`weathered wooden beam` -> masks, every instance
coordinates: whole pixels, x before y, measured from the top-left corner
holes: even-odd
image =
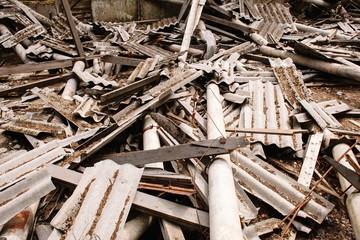
[[[65,14],[67,18],[70,29],[73,39],[75,43],[78,54],[80,57],[84,57],[85,55],[84,49],[79,36],[78,31],[75,24],[71,10],[68,0],[61,0],[63,6],[65,11]]]
[[[201,17],[201,19],[207,21],[227,27],[235,30],[240,31],[244,33],[252,33],[256,32],[256,30],[244,24],[235,23],[221,18],[206,14],[202,14]]]
[[[72,67],[75,62],[81,60],[92,60],[92,59],[100,57],[102,55],[95,55],[91,56],[81,57],[71,58],[73,59],[56,60],[44,62],[27,64],[21,64],[12,66],[0,67],[0,76],[13,74],[22,73],[41,71],[53,69],[59,69],[68,67]]]
[[[102,104],[103,103],[107,103],[120,100],[125,98],[130,95],[137,92],[146,86],[156,81],[160,80],[160,76],[161,75],[157,74],[156,75],[148,77],[144,79],[137,81],[126,86],[118,89],[116,89],[110,92],[103,94],[100,99]]]
[[[251,133],[268,134],[281,135],[292,135],[300,133],[309,133],[309,130],[305,129],[267,129],[249,128],[227,128],[226,131],[229,132],[249,133]]]
[[[74,76],[74,74],[72,73],[64,73],[66,74],[62,74],[55,76],[43,79],[25,84],[8,89],[0,91],[0,96],[5,96],[11,93],[23,93],[27,90],[36,87],[43,87],[51,85],[57,83],[66,81],[70,78]]]
[[[127,66],[132,66],[136,67],[139,63],[144,61],[144,59],[133,58],[120,56],[104,55],[106,56],[101,57],[101,61],[109,63],[119,64]]]
[[[203,227],[209,227],[209,218],[208,213],[200,210],[182,205],[144,193],[138,191],[135,196],[134,200],[133,205],[138,210],[145,213],[166,219],[172,222],[194,228],[202,226]]]

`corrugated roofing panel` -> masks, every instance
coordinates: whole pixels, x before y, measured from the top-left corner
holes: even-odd
[[[119,239],[120,235],[125,223],[141,177],[143,169],[139,169],[129,164],[119,165],[109,159],[98,163],[93,167],[85,170],[80,182],[72,195],[65,203],[58,213],[53,219],[51,223],[57,229],[63,231],[62,239]]]
[[[240,151],[233,151],[231,154],[231,158],[236,162],[233,164],[234,176],[243,187],[251,193],[272,206],[283,215],[286,215],[293,210],[296,205],[303,201],[310,190],[276,169],[272,166],[259,158],[254,156],[250,151],[242,150]],[[306,218],[310,218],[319,223],[321,223],[330,211],[333,209],[334,205],[319,195],[313,192],[310,201],[298,212],[298,217]]]
[[[270,82],[263,82],[259,80],[254,81],[250,81],[248,85],[243,89],[250,92],[249,102],[241,107],[240,118],[238,124],[238,128],[278,129],[293,129],[289,116],[289,112],[286,106],[280,87]],[[302,150],[302,142],[301,133],[292,135],[294,136],[285,135],[263,134],[239,133],[238,136],[247,136],[254,142],[260,142],[266,145],[270,145],[274,144],[281,148],[291,147],[295,152]]]
[[[51,178],[46,169],[41,169],[31,173],[25,179],[10,187],[0,193],[0,226],[4,224],[17,214],[27,207],[34,203],[47,194],[51,191],[55,189],[55,187],[52,182]]]
[[[308,89],[307,89],[301,76],[293,62],[290,58],[288,58],[284,60],[279,59],[271,60],[270,59],[270,63],[273,68],[274,73],[279,83],[284,95],[286,99],[294,108],[299,105],[297,101],[304,99],[310,99],[310,94]]]

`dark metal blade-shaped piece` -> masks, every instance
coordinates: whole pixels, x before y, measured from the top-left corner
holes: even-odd
[[[345,179],[346,179],[358,190],[360,190],[360,175],[346,167],[336,161],[332,158],[326,155],[325,154],[324,159],[327,160]]]
[[[138,151],[107,155],[95,158],[96,160],[109,159],[113,160],[118,163],[121,164],[129,163],[135,165],[141,165],[158,162],[163,162],[184,159],[201,157],[215,155],[225,154],[229,153],[235,149],[246,144],[246,140],[243,138],[229,138],[227,139],[218,139],[198,141],[180,145],[164,147],[158,149],[142,151]]]

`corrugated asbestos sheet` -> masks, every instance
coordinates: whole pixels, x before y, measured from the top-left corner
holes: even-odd
[[[46,169],[42,168],[31,173],[25,179],[1,192],[0,197],[0,226],[4,224],[11,219],[11,218],[24,209],[37,201],[42,197],[43,197],[51,191],[55,189],[55,187],[52,182],[51,178]]]
[[[0,128],[3,129],[10,131],[27,134],[35,136],[39,135],[41,133],[47,133],[55,135],[60,135],[65,132],[64,131],[64,126],[60,124],[53,123],[49,123],[44,121],[29,120],[23,119],[11,119],[13,120],[0,125]]]
[[[289,112],[286,106],[280,87],[270,82],[263,82],[259,80],[254,81],[250,81],[243,89],[250,93],[249,102],[242,107],[238,118],[238,127],[241,128],[275,129],[295,129],[289,117]],[[274,144],[280,148],[285,148],[289,147],[295,151],[299,151],[302,150],[302,142],[301,133],[295,134],[294,136],[290,136],[270,134],[257,134],[247,133],[245,134],[239,133],[238,136],[247,136],[253,142],[260,142],[266,145],[270,145]]]
[[[119,239],[126,220],[140,180],[142,175],[143,169],[139,169],[129,164],[119,165],[110,160],[106,160],[95,164],[94,167],[86,169],[82,177],[80,182],[72,195],[65,203],[58,213],[53,219],[51,225],[64,232],[60,239]]]
[[[285,98],[291,105],[293,107],[299,106],[299,101],[303,99],[310,99],[310,94],[305,85],[301,75],[300,75],[295,66],[290,58],[288,58],[284,60],[279,59],[271,60],[270,59],[270,63],[273,68],[274,73],[279,82]]]
[[[72,143],[91,136],[94,135],[97,129],[93,129],[93,130],[82,133],[76,136],[70,137],[63,140],[53,141],[32,150],[28,152],[23,153],[12,158],[0,159],[0,190],[1,190],[21,180],[26,177],[34,171],[41,168],[45,165],[55,162],[63,158],[67,154],[64,147]]]
[[[271,205],[282,214],[286,215],[293,210],[296,205],[303,201],[309,189],[305,187],[286,175],[282,173],[272,166],[259,158],[255,157],[250,151],[244,150],[234,151],[231,154],[231,158],[234,162],[233,166],[234,176],[241,185],[252,194],[256,196]],[[321,223],[329,212],[333,209],[334,205],[316,193],[311,194],[311,199],[302,209],[298,214],[299,217],[312,219],[319,223]]]
[[[174,55],[175,54],[162,48],[158,47],[154,45],[139,44],[135,42],[123,42],[125,43],[121,43],[120,45],[129,51],[133,53],[142,54],[152,58],[154,58],[158,55],[160,55],[164,57],[162,58],[170,57]]]
[[[276,42],[280,40],[284,33],[290,33],[296,31],[296,28],[293,22],[289,9],[282,4],[277,3],[261,4],[251,4],[244,1],[253,19],[257,19],[259,21],[255,21],[249,26],[256,28],[261,36],[265,38],[270,42]]]

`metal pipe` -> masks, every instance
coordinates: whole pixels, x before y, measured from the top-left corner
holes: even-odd
[[[330,30],[325,30],[313,27],[298,23],[295,23],[296,28],[299,30],[304,32],[317,33],[323,36],[329,36],[333,34],[335,32]],[[351,38],[350,36],[346,36],[346,35],[340,33],[336,33],[334,37],[338,39],[350,40]]]
[[[339,180],[342,191],[346,191],[347,198],[346,201],[346,205],[348,213],[356,239],[360,240],[360,207],[359,209],[360,203],[360,193],[353,187],[351,185],[342,175],[338,173]],[[341,143],[334,146],[332,150],[333,158],[337,161],[349,148],[348,144]],[[354,171],[355,171],[346,158],[345,156],[338,162],[346,167]],[[352,151],[349,151],[346,155],[351,158],[355,164],[357,162],[356,157]]]
[[[335,75],[341,76],[347,78],[358,81],[360,81],[360,71],[359,69],[340,64],[327,62],[325,61],[312,58],[296,54],[286,51],[281,50],[277,50],[273,48],[265,46],[260,46],[260,52],[265,55],[273,57],[277,57],[285,59],[290,57],[294,62],[294,63],[298,64],[314,69]]]
[[[209,193],[209,207],[210,229],[210,239],[216,240],[221,239],[243,239],[243,235],[241,227],[235,189],[232,172],[230,164],[230,154],[220,155],[211,163],[208,171]],[[215,139],[221,137],[226,137],[225,124],[223,116],[222,103],[222,97],[216,84],[212,83],[207,86],[207,112],[208,116],[207,125],[207,129],[208,139]]]

